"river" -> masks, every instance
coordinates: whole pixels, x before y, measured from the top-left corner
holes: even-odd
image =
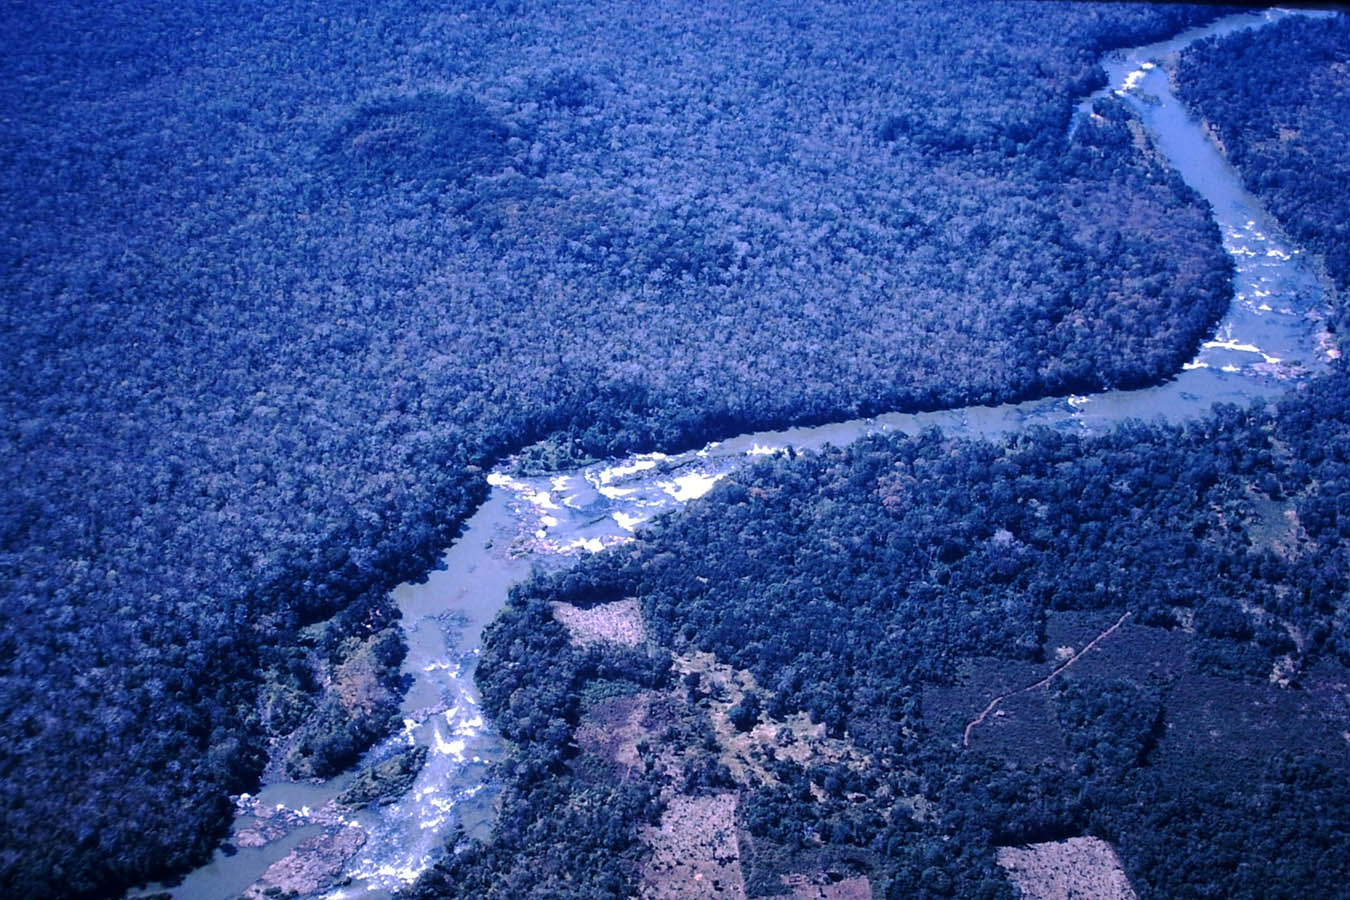
[[[181,900],[224,900],[236,897],[281,859],[313,874],[299,893],[320,898],[387,897],[431,864],[452,827],[484,835],[491,823],[493,792],[488,771],[504,750],[480,712],[473,676],[482,630],[505,602],[507,590],[537,567],[558,568],[581,555],[623,542],[645,521],[703,495],[722,477],[747,461],[782,448],[812,449],[845,444],[867,433],[894,430],[913,433],[934,424],[952,436],[999,437],[1034,424],[1096,433],[1126,419],[1181,421],[1204,412],[1215,402],[1245,403],[1277,395],[1323,368],[1331,351],[1318,331],[1323,292],[1315,270],[1253,197],[1170,90],[1163,61],[1194,40],[1266,23],[1294,13],[1267,11],[1232,16],[1160,43],[1112,54],[1103,61],[1110,85],[1082,103],[1078,116],[1091,115],[1092,100],[1109,93],[1122,97],[1139,113],[1159,149],[1188,184],[1209,202],[1235,266],[1234,301],[1212,336],[1178,376],[1153,388],[916,414],[895,414],[822,426],[742,435],[678,455],[651,453],[553,474],[517,474],[515,460],[506,460],[488,475],[493,491],[428,581],[395,589],[410,649],[404,667],[414,681],[403,703],[404,729],[367,754],[366,763],[376,762],[417,744],[428,748],[427,760],[409,791],[389,805],[353,812],[337,810],[330,801],[352,781],[350,774],[319,786],[279,783],[238,799],[232,856],[218,850],[214,860],[168,891]],[[348,857],[362,833],[365,842]]]

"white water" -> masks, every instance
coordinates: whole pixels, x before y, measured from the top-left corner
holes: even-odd
[[[997,437],[1037,424],[1096,433],[1128,418],[1180,421],[1205,412],[1215,402],[1240,403],[1277,395],[1326,364],[1314,317],[1323,300],[1319,280],[1183,109],[1169,89],[1161,60],[1197,38],[1269,22],[1288,13],[1270,11],[1236,16],[1158,44],[1112,55],[1104,62],[1111,84],[1096,96],[1112,93],[1131,103],[1152,133],[1157,146],[1187,182],[1209,202],[1236,267],[1234,303],[1209,340],[1176,378],[1153,388],[916,414],[895,414],[864,420],[738,436],[683,454],[645,453],[564,473],[532,476],[513,474],[509,459],[488,475],[491,497],[468,521],[465,532],[424,584],[396,588],[410,649],[404,668],[414,681],[403,704],[406,727],[367,756],[370,763],[416,743],[429,748],[427,762],[412,788],[394,804],[336,820],[322,809],[350,778],[319,786],[279,784],[245,800],[236,830],[254,822],[247,810],[282,804],[289,819],[310,829],[358,824],[369,836],[343,873],[351,883],[322,895],[332,898],[387,896],[431,865],[455,824],[482,835],[490,822],[493,790],[487,774],[503,748],[480,712],[472,676],[483,628],[504,604],[509,586],[525,578],[533,567],[558,568],[577,556],[627,541],[643,523],[705,494],[729,471],[790,446],[802,450],[846,444],[867,433],[897,430],[912,434],[934,424],[952,436]],[[219,900],[231,897],[295,842],[289,838],[253,854],[217,859],[190,876],[174,897]]]

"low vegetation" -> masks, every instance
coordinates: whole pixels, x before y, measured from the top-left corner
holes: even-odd
[[[426,747],[413,747],[362,770],[353,782],[337,799],[339,804],[353,808],[358,808],[372,803],[385,804],[395,801],[409,789],[423,766],[428,751]]]

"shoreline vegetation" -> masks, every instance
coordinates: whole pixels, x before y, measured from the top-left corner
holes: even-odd
[[[350,765],[396,713],[401,639],[387,589],[427,571],[487,490],[480,473],[510,450],[555,433],[585,456],[694,444],[714,435],[785,423],[1146,383],[1180,367],[1227,300],[1228,267],[1202,202],[1129,142],[1129,111],[1105,102],[1101,121],[1060,142],[1074,100],[1095,86],[1097,56],[1218,15],[1208,8],[981,7],[977,23],[952,4],[915,5],[911,22],[847,21],[833,12],[721,12],[717,42],[672,51],[700,27],[659,14],[641,22],[621,9],[568,7],[555,17],[482,3],[453,21],[415,2],[379,10],[225,10],[205,5],[90,5],[78,30],[39,7],[18,13],[23,48],[0,63],[16,91],[1,149],[14,201],[4,219],[6,499],[1,526],[6,796],[0,882],[38,896],[104,896],[203,860],[229,824],[228,795],[255,786],[267,740],[291,739],[293,774],[324,776]],[[560,820],[606,836],[595,848],[598,878],[618,877],[600,850],[636,857],[624,824],[656,815],[660,789],[646,778],[604,793],[616,820]],[[664,685],[660,662],[635,649],[619,666],[638,687]],[[602,651],[550,646],[568,679]],[[571,783],[565,754],[537,762],[563,795]],[[687,786],[726,786],[715,766],[681,773]],[[761,72],[735,66],[750,46],[776,50]],[[900,86],[876,75],[899,64],[915,76]],[[696,714],[671,726],[698,731]],[[613,309],[582,300],[613,295]],[[572,71],[549,60],[588,60]]]
[[[635,542],[522,586],[488,636],[478,675],[489,713],[512,743],[501,822],[492,843],[460,842],[413,896],[664,896],[671,842],[685,848],[680,878],[703,873],[732,898],[793,896],[1012,897],[997,867],[1009,868],[1023,891],[1081,888],[1092,877],[1119,896],[1335,896],[1350,874],[1350,794],[1346,790],[1350,634],[1343,614],[1350,570],[1350,415],[1343,362],[1326,374],[1248,409],[1224,405],[1183,428],[1131,423],[1090,439],[1037,428],[999,443],[945,439],[939,432],[867,438],[842,449],[770,458],[727,477],[702,501],[649,527]],[[1331,279],[1330,332],[1346,327],[1350,237],[1337,224],[1350,179],[1340,131],[1350,119],[1350,80],[1328,77],[1350,62],[1345,16],[1323,21],[1297,20],[1195,46],[1179,67],[1192,108],[1219,127],[1251,191],[1283,208],[1282,224],[1313,241]],[[609,646],[572,634],[585,618],[549,610],[639,606],[644,645]],[[800,741],[745,745],[732,734],[783,733],[801,713],[858,757]],[[1006,694],[1006,685],[1063,672],[1065,655],[1078,663],[1045,692]],[[612,817],[588,832],[581,811],[620,796]],[[968,722],[992,698],[1008,698],[978,734]],[[1310,156],[1324,165],[1317,181],[1298,178]],[[617,745],[583,738],[598,731],[614,734]],[[695,672],[685,661],[701,654],[710,662]],[[548,687],[521,677],[547,670]],[[1288,59],[1277,71],[1252,61]]]
[[[1131,424],[1090,439],[1037,428],[1001,444],[944,438],[939,432],[868,437],[845,448],[772,457],[729,475],[704,500],[652,525],[633,542],[521,586],[486,636],[478,677],[486,713],[510,743],[499,823],[490,842],[462,841],[413,890],[411,897],[661,896],[669,878],[702,871],[745,897],[779,896],[793,883],[865,883],[872,896],[1011,896],[999,868],[999,848],[1091,836],[1116,848],[1139,897],[1182,896],[1213,889],[1233,895],[1256,883],[1276,896],[1305,896],[1310,880],[1344,865],[1350,795],[1338,775],[1350,758],[1341,733],[1349,725],[1350,641],[1336,611],[1348,571],[1342,519],[1327,520],[1321,492],[1347,465],[1320,455],[1323,441],[1350,434],[1350,412],[1335,375],[1268,408],[1224,408],[1185,428]],[[690,825],[689,809],[707,807],[733,835],[708,835]],[[973,735],[968,723],[997,696],[1006,699]],[[637,606],[642,619],[617,631],[607,620]],[[1007,693],[1010,686],[1054,679],[1051,690]],[[683,866],[646,864],[670,858],[673,846],[686,848]],[[1305,429],[1309,409],[1326,412],[1321,432]],[[1238,867],[1215,844],[1244,848]]]

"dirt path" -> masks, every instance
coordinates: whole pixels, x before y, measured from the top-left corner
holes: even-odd
[[[963,739],[963,747],[969,747],[971,734],[974,728],[983,722],[1003,700],[1013,696],[1047,686],[1055,677],[1075,663],[1080,658],[1121,627],[1132,614],[1128,610],[1111,626],[1104,631],[1038,682],[1019,689],[1002,694],[994,698],[979,715],[968,723],[964,730]]]

